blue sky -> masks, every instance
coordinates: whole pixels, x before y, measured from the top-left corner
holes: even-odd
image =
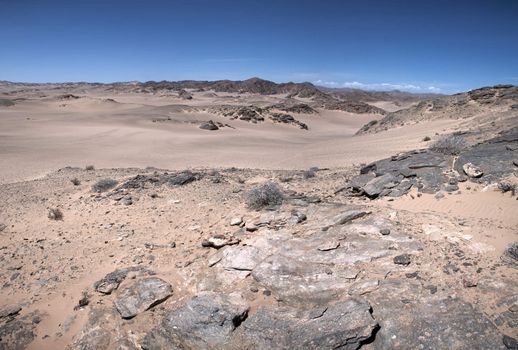
[[[255,76],[279,82],[292,81],[308,81],[323,85],[384,90],[397,89],[421,92],[454,92],[499,83],[518,84],[518,0],[491,0],[483,1],[441,0],[329,1],[323,0],[245,0],[237,1],[181,0],[160,1],[112,0],[55,0],[0,0],[0,80],[42,82],[83,81],[184,80],[244,79]]]

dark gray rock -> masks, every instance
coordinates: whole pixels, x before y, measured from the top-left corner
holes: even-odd
[[[357,175],[358,176],[353,177],[349,183],[349,187],[350,187],[355,191],[360,191],[367,183],[375,178],[375,174],[371,172],[370,173]]]
[[[0,319],[8,317],[17,315],[22,309],[23,308],[19,305],[9,305],[0,309]]]
[[[391,231],[391,230],[387,228],[384,228],[380,230],[380,233],[383,235],[389,235]]]
[[[4,350],[21,350],[26,349],[29,344],[34,340],[37,334],[36,329],[37,324],[32,321],[38,317],[41,318],[38,312],[34,312],[19,318],[12,318],[19,310],[16,313],[9,316],[5,319],[0,321],[0,349]],[[10,311],[15,312],[16,308]]]
[[[372,349],[379,350],[412,349],[457,349],[461,350],[482,349],[490,349],[501,350],[505,349],[502,340],[502,336],[490,320],[470,304],[460,299],[454,298],[446,298],[424,292],[419,283],[408,279],[404,281],[392,280],[385,281],[375,292],[368,295],[374,311],[373,316],[380,323],[380,328],[372,345]]]
[[[260,350],[279,349],[341,349],[348,350],[359,349],[363,344],[372,338],[378,327],[377,323],[371,316],[369,303],[362,299],[349,299],[318,309],[318,313],[309,311],[301,314],[300,310],[266,307],[262,307],[239,327],[232,342],[228,348],[233,349],[256,349]]]
[[[173,292],[170,284],[159,278],[155,277],[149,277],[147,278],[139,279],[130,286],[120,291],[114,302],[115,306],[123,318],[131,318],[168,298]]]
[[[370,198],[375,198],[379,196],[386,188],[385,186],[396,181],[396,177],[391,173],[386,173],[371,180],[364,186],[362,188],[363,192]]]
[[[502,260],[510,265],[518,267],[518,242],[513,242],[507,247],[502,256]]]
[[[518,342],[516,339],[506,335],[504,335],[502,340],[503,342],[503,343],[507,349],[518,350]]]
[[[142,348],[147,350],[170,349],[217,349],[225,348],[235,330],[247,317],[249,308],[248,304],[237,292],[228,295],[211,292],[202,292],[188,301],[186,305],[168,312],[162,321],[160,325],[147,334],[143,341]]]
[[[114,349],[135,350],[139,349],[132,339],[121,329],[122,321],[117,313],[114,309],[103,306],[95,306],[90,311],[88,315],[88,320],[74,342],[66,349],[81,350],[105,350]]]
[[[169,183],[170,185],[175,186],[182,186],[187,184],[196,180],[195,176],[192,172],[188,171],[184,171],[171,178],[170,177]]]
[[[460,154],[455,164],[455,169],[462,174],[464,165],[470,163],[479,168],[482,173],[481,177],[477,179],[472,179],[472,181],[483,182],[495,182],[513,173],[516,169],[512,161],[518,157],[518,150],[509,150],[508,147],[514,148],[514,146],[518,146],[518,127],[510,130],[506,133],[500,136],[485,142],[476,145]]]
[[[329,220],[325,226],[323,226],[323,230],[327,230],[331,227],[341,225],[343,225],[352,221],[363,217],[369,214],[370,214],[370,212],[359,209],[352,209],[344,212],[335,216],[331,219]]]
[[[219,130],[219,127],[211,120],[207,121],[209,122],[205,122],[200,125],[199,128],[204,130],[208,130],[212,131]]]
[[[445,191],[448,192],[454,192],[459,190],[459,187],[457,185],[453,185],[449,184],[445,187]]]
[[[110,294],[113,290],[117,289],[121,282],[125,279],[129,272],[150,272],[139,266],[135,266],[131,267],[118,269],[108,274],[100,280],[94,283],[94,287],[96,291],[105,294]]]
[[[403,254],[401,255],[395,256],[393,259],[394,263],[400,265],[409,265],[411,262],[411,256],[408,254]]]

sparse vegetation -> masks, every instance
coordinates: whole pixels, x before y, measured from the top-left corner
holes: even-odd
[[[458,155],[462,150],[466,148],[466,144],[463,137],[455,134],[450,134],[452,135],[445,136],[439,139],[433,143],[430,147],[432,151],[448,155]]]
[[[5,107],[9,107],[14,105],[15,103],[12,101],[8,99],[0,98],[0,106]]]
[[[319,170],[318,167],[311,167],[311,168],[303,172],[303,178],[306,179],[312,178],[316,176],[316,172]]]
[[[423,138],[423,141],[426,142],[431,140],[432,139],[428,136],[427,136]]]
[[[498,189],[503,193],[511,192],[512,196],[515,196],[516,192],[516,184],[515,184],[505,181],[498,183]]]
[[[245,194],[245,201],[246,205],[249,209],[258,210],[262,209],[266,207],[277,205],[281,204],[283,200],[283,195],[277,184],[273,182],[267,182],[263,184],[253,188]]]
[[[63,215],[62,211],[58,208],[49,208],[48,211],[48,218],[52,220],[61,220],[63,219]]]
[[[71,178],[71,183],[75,186],[79,186],[81,183],[79,179],[77,178],[73,178],[72,180]]]
[[[86,169],[84,170],[91,171],[95,170],[95,167],[92,165],[88,165],[84,168]]]
[[[92,187],[93,192],[98,192],[98,193],[106,191],[116,186],[118,183],[116,180],[112,179],[104,179],[97,181]]]

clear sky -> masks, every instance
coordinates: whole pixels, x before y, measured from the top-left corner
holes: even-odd
[[[465,1],[461,0],[381,0],[377,1],[315,0],[172,0],[168,1],[140,0],[0,0],[0,80],[40,82],[84,81],[110,82],[115,81],[244,79],[256,76],[278,82],[293,81],[308,81],[322,85],[390,90],[455,92],[497,83],[518,84],[518,0]]]

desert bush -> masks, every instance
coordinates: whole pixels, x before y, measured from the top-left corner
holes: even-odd
[[[439,139],[433,143],[430,147],[431,150],[440,153],[448,155],[458,155],[466,146],[463,136],[453,134],[451,135],[445,136]]]
[[[428,136],[427,136],[423,138],[423,141],[426,142],[431,140],[432,139]]]
[[[267,182],[263,184],[255,187],[248,191],[245,195],[245,204],[249,209],[258,210],[271,206],[281,204],[283,199],[283,195],[277,184],[273,182]]]
[[[504,181],[498,183],[498,189],[503,193],[511,192],[512,196],[514,196],[516,192],[516,184],[513,184],[509,182]]]
[[[316,176],[316,172],[320,169],[317,167],[312,167],[307,170],[303,172],[303,178],[306,179],[312,178]]]
[[[96,168],[92,165],[87,165],[85,168],[85,170],[90,171],[94,170]]]
[[[63,214],[59,208],[49,208],[48,211],[48,218],[52,220],[62,220],[63,218]]]
[[[110,179],[103,179],[98,181],[92,186],[92,190],[95,192],[103,192],[108,190],[116,186],[118,182],[116,180]]]
[[[71,178],[71,183],[75,186],[79,186],[81,183],[79,179],[77,178],[73,178],[72,180]]]

